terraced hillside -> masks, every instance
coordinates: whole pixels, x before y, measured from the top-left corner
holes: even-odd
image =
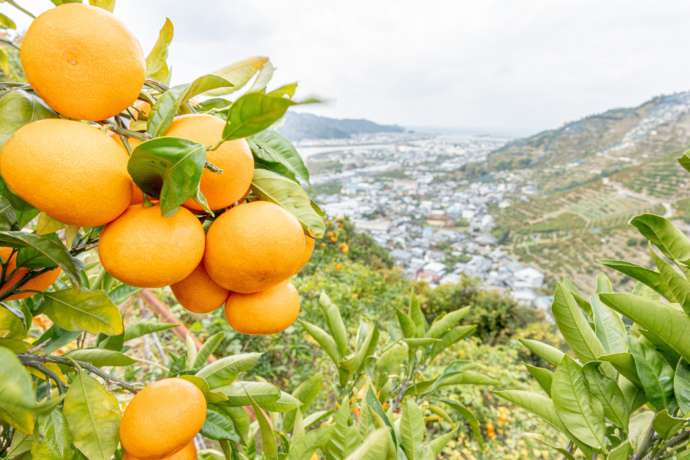
[[[647,263],[646,253],[639,246],[641,240],[628,223],[630,218],[642,212],[652,212],[675,218],[684,225],[690,215],[690,181],[676,160],[690,146],[690,91],[653,99],[635,108],[613,110],[568,124],[563,127],[510,143],[490,155],[487,166],[498,178],[503,174],[519,175],[527,188],[533,192],[515,199],[506,207],[494,210],[499,227],[510,232],[506,243],[520,260],[536,264],[543,269],[551,282],[567,276],[582,286],[590,285],[601,258],[622,258]]]

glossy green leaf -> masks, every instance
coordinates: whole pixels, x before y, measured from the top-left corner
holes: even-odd
[[[673,260],[677,261],[687,266],[690,264],[690,240],[666,218],[651,214],[642,214],[632,219],[631,224],[637,228],[639,232],[666,255]]]
[[[423,445],[425,438],[426,430],[423,413],[422,411],[412,398],[408,398],[404,401],[402,415],[400,421],[400,443],[402,448],[405,453],[408,460],[417,460],[422,458],[423,454]]]
[[[208,364],[198,371],[196,375],[206,380],[211,389],[231,384],[241,373],[248,371],[255,367],[262,353],[242,353],[221,358],[212,363]]]
[[[520,343],[527,348],[534,354],[538,356],[548,363],[554,365],[558,365],[565,354],[560,350],[548,344],[532,339],[520,339]]]
[[[127,326],[124,332],[124,341],[126,342],[146,335],[171,329],[177,326],[177,324],[171,323],[161,323],[157,321],[150,320],[146,321],[139,321],[134,324]]]
[[[372,355],[374,351],[379,338],[379,328],[375,325],[366,325],[366,333],[363,337],[364,339],[355,352],[347,359],[342,364],[344,368],[345,368],[353,374],[359,372],[365,364],[367,358]]]
[[[379,428],[369,434],[364,443],[348,456],[345,460],[382,460],[388,458],[390,448],[392,448],[390,438],[390,432],[389,428]]]
[[[409,338],[415,337],[417,335],[416,326],[414,322],[409,315],[408,315],[401,310],[396,307],[396,316],[402,332],[404,337]]]
[[[594,321],[595,333],[606,352],[607,353],[621,353],[627,351],[627,333],[623,322],[619,314],[609,308],[595,295],[590,302],[592,309]],[[610,281],[603,275],[598,275],[597,280],[598,288],[597,293],[609,292],[613,291]]]
[[[620,293],[600,294],[601,300],[610,307],[623,314],[660,338],[671,348],[681,355],[686,361],[690,359],[690,336],[687,332],[690,328],[690,319],[681,311],[669,305],[663,304],[647,298],[630,294]]]
[[[4,14],[0,13],[0,27],[8,29],[16,29],[16,25],[14,21],[10,18]]]
[[[585,444],[597,450],[602,449],[605,445],[605,433],[604,410],[600,401],[594,398],[587,384],[584,373],[578,364],[571,357],[565,356],[555,371],[551,389],[551,396],[558,416],[571,434]]]
[[[78,449],[90,460],[110,460],[114,454],[119,441],[118,431],[120,416],[120,411],[117,398],[96,380],[85,373],[77,374],[70,387],[65,398],[63,411],[73,438],[74,446]]]
[[[10,227],[14,229],[21,229],[39,214],[39,211],[12,192],[10,190],[4,180],[0,176],[0,205],[2,206],[0,216],[4,225],[1,229],[9,229]]]
[[[660,281],[664,287],[664,295],[669,301],[677,303],[681,306],[687,315],[690,315],[690,283],[683,274],[679,273],[676,269],[661,258],[652,250],[650,250],[651,255],[659,271]]]
[[[261,443],[262,457],[268,460],[278,460],[278,449],[276,435],[273,430],[271,423],[268,416],[264,411],[249,394],[250,401],[256,417],[256,419],[259,425],[259,431],[261,435]]]
[[[215,75],[218,75],[230,81],[234,86],[226,88],[221,88],[208,93],[212,95],[219,95],[231,93],[240,89],[245,85],[266,65],[270,62],[268,58],[260,56],[254,56],[234,63],[227,66],[214,72]]]
[[[665,291],[659,273],[653,270],[634,264],[624,261],[606,259],[601,262],[604,265],[620,272],[644,284],[664,296]]]
[[[9,310],[9,305],[6,304],[0,307],[0,337],[4,339],[22,339],[26,334],[27,328],[21,317],[17,315],[15,309]]]
[[[673,394],[673,385],[674,371],[672,367],[667,363],[663,357],[649,342],[631,337],[630,342],[630,349],[634,359],[637,372],[645,394],[652,405],[659,410],[668,407],[672,400]]]
[[[451,329],[458,325],[461,320],[466,317],[470,310],[469,306],[445,314],[435,319],[427,332],[427,336],[433,338],[438,338],[440,337]]]
[[[654,431],[663,439],[669,439],[681,429],[686,422],[686,419],[675,417],[669,414],[668,410],[665,409],[655,414],[653,423]]]
[[[160,198],[161,211],[166,216],[174,214],[178,207],[190,198],[194,198],[201,203],[205,204],[199,188],[200,182],[206,159],[206,151],[203,145],[186,139],[171,137],[160,137],[142,143],[136,146],[129,159],[128,170],[135,183],[148,195]]]
[[[295,410],[301,408],[302,404],[300,400],[296,398],[292,395],[286,392],[281,391],[278,399],[261,405],[265,409],[271,412],[282,412],[280,413],[290,412]]]
[[[233,103],[228,112],[227,123],[223,132],[223,138],[226,140],[245,138],[256,134],[268,128],[284,116],[288,109],[298,103],[286,98],[274,96],[259,92],[249,92],[240,97]]]
[[[65,356],[78,361],[88,362],[98,367],[111,366],[127,366],[136,363],[136,360],[118,351],[99,348],[84,348],[82,349],[76,349],[69,352]]]
[[[250,147],[255,157],[262,161],[270,163],[276,163],[284,167],[294,176],[309,182],[309,172],[300,155],[290,141],[274,130],[265,130],[254,135],[248,139]]]
[[[14,90],[0,97],[0,148],[16,130],[28,123],[42,119],[57,117],[56,113],[51,110],[38,98],[27,92],[20,90]]]
[[[629,433],[628,438],[634,451],[637,450],[646,438],[648,431],[652,426],[655,415],[653,411],[643,410],[631,416],[629,428]]]
[[[603,373],[600,369],[600,363],[592,362],[587,364],[583,367],[583,371],[588,387],[593,395],[602,405],[604,410],[605,416],[621,429],[626,431],[629,423],[629,407],[622,392],[618,386],[617,382]]]
[[[224,337],[224,332],[218,332],[207,339],[199,350],[193,363],[192,368],[195,369],[205,365],[209,358],[216,350],[220,345]]]
[[[82,283],[77,268],[69,253],[56,234],[40,235],[18,231],[0,231],[0,245],[16,248],[30,248],[34,255],[38,255],[43,263],[49,263],[52,267],[59,266],[67,275],[74,284],[78,286]]]
[[[161,28],[156,42],[146,58],[146,69],[147,77],[160,82],[167,84],[169,83],[171,74],[170,69],[167,63],[168,53],[168,48],[174,36],[174,26],[168,17]]]
[[[303,413],[309,410],[311,406],[316,399],[322,388],[323,384],[323,378],[321,374],[316,373],[302,382],[296,387],[292,394],[296,398],[302,403],[300,409]],[[288,412],[283,419],[283,425],[284,431],[288,432],[292,431],[293,426],[295,419],[295,412]]]
[[[626,440],[611,450],[607,456],[607,460],[625,460],[629,459],[632,453],[632,447],[629,441]]]
[[[243,407],[236,407],[226,406],[221,408],[232,420],[236,431],[239,435],[241,440],[244,444],[248,444],[250,437],[250,429],[251,421],[247,412]]]
[[[499,391],[495,391],[494,394],[513,403],[538,416],[563,433],[567,433],[567,430],[556,412],[554,404],[550,398],[542,394],[534,392],[521,390],[503,390]]]
[[[458,401],[451,399],[442,399],[441,401],[452,408],[456,412],[468,423],[475,439],[482,448],[484,445],[484,440],[481,431],[478,419],[473,413]],[[511,395],[515,397],[520,395]],[[510,400],[510,399],[504,396],[504,398]],[[508,393],[510,393],[509,389]]]
[[[676,401],[681,412],[685,417],[690,416],[690,365],[683,359],[678,362],[674,376],[673,388]]]
[[[334,425],[324,449],[327,459],[336,459],[345,458],[352,449],[351,439],[352,440],[350,427],[349,424],[351,413],[349,398],[345,397],[341,403],[334,417]]]
[[[578,306],[570,291],[560,283],[556,288],[554,301],[552,305],[552,310],[554,318],[559,329],[566,341],[580,359],[587,361],[595,360],[599,356],[605,353],[604,349],[599,340],[590,326],[583,312]]]
[[[610,354],[600,356],[599,360],[612,364],[614,368],[634,384],[641,386],[641,384],[632,354],[627,352],[622,353]]]
[[[33,434],[33,440],[31,448],[31,454],[34,459],[49,460],[58,460],[71,459],[75,453],[72,444],[72,436],[67,425],[67,421],[62,413],[58,408],[46,414],[38,417],[35,430]]]
[[[469,325],[467,326],[459,326],[445,333],[440,337],[439,342],[433,344],[429,353],[430,357],[434,357],[454,344],[463,339],[470,336],[476,332],[477,327],[473,325]]]
[[[70,331],[84,330],[94,334],[103,333],[109,335],[120,335],[123,331],[123,324],[119,309],[112,302],[103,291],[97,291],[79,290],[74,287],[62,290],[44,293],[40,311],[45,314],[56,324],[63,329]]]
[[[313,338],[337,366],[340,362],[342,358],[337,345],[333,337],[320,327],[306,321],[300,321],[300,323],[307,333]]]
[[[263,382],[257,382],[235,381],[230,385],[217,388],[216,390],[229,398],[220,404],[223,406],[246,406],[251,404],[250,396],[257,404],[263,405],[267,405],[280,399],[281,392],[279,388],[269,383]]]
[[[416,295],[412,295],[410,299],[409,306],[409,315],[412,320],[416,326],[417,332],[417,337],[424,337],[428,329],[428,323],[424,314],[422,310],[421,304]]]
[[[341,356],[348,354],[348,341],[346,328],[338,307],[332,302],[328,295],[322,292],[319,298],[319,304],[327,323],[328,329],[335,342]]]
[[[255,169],[252,184],[253,191],[263,200],[270,201],[282,207],[295,216],[301,223],[306,233],[314,238],[318,239],[322,237],[325,231],[325,223],[323,218],[313,208],[309,197],[299,184],[285,177],[268,170],[260,169]]]
[[[236,433],[234,423],[231,417],[221,408],[209,405],[205,422],[201,430],[202,435],[208,438],[216,440],[227,439],[236,442],[240,441],[240,436]]]
[[[527,364],[526,366],[528,371],[537,381],[542,389],[548,394],[550,394],[553,377],[553,372],[548,369],[543,368]]]
[[[36,405],[36,401],[31,376],[13,352],[6,348],[0,348],[0,391],[0,417],[18,430],[26,434],[32,433],[34,426],[34,418],[31,411]]]

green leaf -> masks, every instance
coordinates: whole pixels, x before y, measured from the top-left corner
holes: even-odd
[[[601,343],[607,353],[621,353],[627,351],[627,335],[625,326],[619,314],[610,309],[600,301],[597,295],[594,295],[590,303],[592,308],[595,328],[595,332]],[[612,288],[609,280],[603,274],[597,277],[598,286],[597,293],[612,292]]]
[[[339,459],[344,458],[352,449],[349,423],[351,414],[351,410],[349,398],[345,396],[334,417],[334,426],[325,447],[324,452],[328,459]]]
[[[629,420],[629,407],[622,392],[618,386],[615,380],[603,374],[599,369],[600,363],[592,362],[585,365],[582,369],[589,389],[594,397],[602,404],[606,417],[622,430],[627,431]]]
[[[553,316],[560,331],[567,342],[579,358],[586,362],[594,360],[599,356],[605,353],[604,349],[599,340],[590,326],[583,312],[578,306],[570,291],[563,284],[559,284],[556,288],[554,301],[552,305]]]
[[[248,371],[255,367],[262,353],[243,353],[225,357],[208,364],[198,371],[196,375],[206,380],[211,389],[231,384],[237,378],[240,373]]]
[[[117,400],[114,395],[93,378],[84,373],[80,373],[76,376],[65,397],[64,404],[64,414],[73,437],[74,444],[89,460],[110,460],[114,454],[119,440],[118,431],[120,416],[120,411]]]
[[[415,324],[411,317],[409,316],[400,309],[396,308],[396,314],[402,333],[405,338],[411,338],[416,337],[417,333]]]
[[[14,90],[0,97],[0,147],[2,147],[12,134],[21,127],[31,122],[47,118],[55,118],[57,114],[44,105],[40,99],[22,90]]]
[[[217,388],[217,391],[222,393],[229,398],[221,403],[222,406],[244,406],[252,404],[249,395],[254,401],[263,406],[276,401],[280,398],[281,392],[279,388],[271,384],[264,382],[253,382],[235,381],[230,385]]]
[[[267,57],[258,56],[254,56],[234,63],[219,70],[214,72],[214,74],[222,77],[231,82],[234,86],[227,88],[222,88],[211,92],[210,95],[219,95],[232,93],[242,88],[266,65],[270,62]]]
[[[608,455],[606,460],[625,460],[629,459],[632,454],[632,448],[629,441],[626,440],[611,450]]]
[[[93,6],[101,8],[111,12],[114,10],[115,4],[115,0],[89,0],[89,4]]]
[[[263,200],[270,201],[282,207],[292,214],[299,220],[307,234],[317,239],[321,238],[325,232],[325,223],[323,219],[319,214],[312,206],[311,200],[299,184],[285,177],[268,170],[262,169],[255,169],[252,184],[252,188],[259,198]]]
[[[248,395],[258,423],[261,436],[261,445],[263,458],[270,460],[278,460],[278,450],[276,437],[268,417],[262,408]]]
[[[31,434],[34,428],[34,419],[31,411],[36,405],[35,395],[30,375],[13,352],[6,348],[0,348],[0,382],[0,417],[22,433]]]
[[[442,399],[441,401],[449,406],[457,412],[460,416],[464,418],[469,425],[475,439],[479,443],[480,447],[484,447],[484,439],[483,439],[478,420],[474,414],[462,404],[455,400],[449,399]]]
[[[382,460],[387,458],[391,447],[390,432],[390,428],[380,428],[370,433],[363,444],[348,456],[345,460]]]
[[[323,291],[319,298],[319,304],[326,320],[329,331],[335,342],[341,356],[348,354],[348,342],[346,329],[341,315],[339,309]]]
[[[62,460],[72,458],[75,453],[72,444],[72,436],[67,426],[67,422],[64,416],[60,410],[56,409],[45,415],[38,416],[35,432],[34,430],[31,452],[32,457],[36,459],[49,460]]]
[[[559,418],[574,437],[598,451],[605,447],[605,431],[604,412],[601,402],[594,398],[587,385],[583,371],[577,363],[569,357],[565,356],[554,373],[551,395]]]
[[[137,362],[136,360],[118,351],[98,348],[86,348],[82,349],[76,349],[71,351],[64,356],[76,360],[90,363],[98,367],[111,366],[128,366]]]
[[[690,416],[690,365],[685,360],[681,359],[678,363],[674,377],[674,381],[673,384],[675,397],[681,412],[685,417]]]
[[[520,339],[520,343],[524,345],[527,349],[548,363],[557,366],[566,354],[557,348],[543,342],[539,342],[538,340],[526,339]]]
[[[457,342],[471,335],[476,331],[477,327],[473,325],[467,326],[459,326],[445,333],[440,337],[440,341],[433,344],[430,353],[430,357],[434,357]]]
[[[646,340],[640,340],[630,337],[630,349],[634,359],[637,372],[644,391],[647,398],[652,405],[659,410],[668,407],[672,400],[673,396],[673,384],[674,370],[665,360],[661,354]]]
[[[227,123],[223,132],[223,139],[229,140],[249,137],[262,131],[268,128],[284,116],[289,107],[298,103],[283,97],[272,96],[261,92],[250,92],[243,95],[233,103],[228,112]]]
[[[168,17],[165,21],[159,32],[158,38],[152,49],[149,53],[146,59],[147,77],[163,83],[168,84],[170,80],[170,69],[167,63],[168,51],[168,47],[174,36],[174,26]]]
[[[553,372],[548,369],[534,366],[527,364],[526,366],[529,373],[536,379],[540,386],[547,394],[551,394],[551,388],[553,377]]]
[[[16,314],[16,309],[13,308],[11,312],[8,308],[9,304],[5,304],[0,307],[0,337],[7,339],[20,339],[25,336],[28,328],[26,326],[21,317]]]
[[[167,216],[172,215],[187,199],[201,197],[199,186],[206,159],[206,151],[203,145],[186,139],[171,137],[160,137],[142,143],[136,146],[130,157],[128,164],[128,171],[137,185],[149,196],[160,197],[162,213]]]
[[[65,247],[56,234],[40,235],[18,231],[0,231],[0,245],[16,248],[30,248],[34,254],[40,255],[41,260],[51,264],[53,266],[59,266],[67,275],[74,284],[78,286],[82,284],[79,276],[79,272],[73,260]]]
[[[440,383],[440,386],[457,385],[497,385],[500,383],[493,378],[473,370],[462,370],[462,371],[455,373],[443,378]]]
[[[240,436],[236,433],[234,423],[232,419],[222,408],[211,405],[209,405],[205,422],[201,430],[202,435],[208,438],[216,440],[227,439],[236,442],[240,441]]]
[[[337,366],[338,366],[342,357],[339,352],[338,347],[333,337],[321,328],[313,324],[306,321],[299,321],[302,326],[305,330],[320,346]]]
[[[321,427],[310,431],[301,436],[296,437],[293,435],[290,443],[288,455],[285,460],[301,460],[311,458],[316,449],[324,447],[325,442],[328,440],[333,429],[333,426],[322,425]]]
[[[198,351],[198,352],[192,366],[193,369],[195,369],[205,365],[208,359],[215,351],[221,343],[224,337],[224,332],[221,331],[209,337]]]
[[[299,384],[291,394],[302,403],[300,410],[304,412],[308,411],[321,390],[323,385],[323,378],[321,374],[316,373]],[[296,412],[291,412],[284,415],[283,426],[284,431],[288,432],[292,431],[295,419]]]
[[[606,259],[601,262],[604,265],[631,277],[649,287],[663,296],[665,293],[665,289],[661,280],[660,274],[653,270],[648,269],[644,267],[624,261]]]
[[[415,337],[413,338],[407,338],[403,339],[405,343],[409,345],[412,348],[425,347],[423,346],[433,345],[441,342],[441,339],[432,338],[426,337]]]
[[[603,355],[599,357],[599,360],[611,363],[618,372],[619,372],[627,379],[631,382],[641,387],[641,383],[637,371],[633,357],[631,353],[626,352],[624,353],[620,353]]]
[[[271,164],[275,163],[280,165],[290,172],[294,177],[298,177],[308,182],[310,179],[309,172],[300,155],[290,141],[275,131],[271,130],[265,130],[254,135],[248,139],[249,144],[254,156],[260,160]]]
[[[238,433],[243,444],[247,444],[249,441],[250,429],[251,421],[247,412],[241,407],[233,407],[227,406],[221,408],[232,419],[236,432]]]
[[[278,400],[268,402],[264,404],[261,404],[263,408],[271,412],[290,412],[300,408],[302,405],[301,401],[290,394],[285,392],[281,391]]]
[[[628,438],[634,450],[637,450],[643,442],[648,432],[648,429],[652,427],[654,416],[654,411],[642,410],[631,416]]]
[[[63,329],[70,331],[84,330],[94,334],[103,333],[109,335],[120,335],[123,331],[123,324],[119,309],[112,302],[103,291],[97,291],[79,290],[75,288],[69,288],[63,290],[43,293],[43,302],[39,310],[45,314],[56,324]]]
[[[690,336],[687,332],[690,328],[690,318],[681,311],[669,305],[663,304],[644,297],[623,293],[608,293],[600,295],[601,300],[610,307],[631,319],[661,339],[671,348],[681,355],[686,361],[690,360]]]
[[[668,220],[660,216],[649,214],[642,214],[632,219],[631,224],[637,228],[640,233],[663,252],[669,258],[687,266],[690,264],[690,240]]]
[[[12,227],[21,229],[40,213],[39,211],[10,191],[4,180],[0,177],[0,190],[2,210],[0,217]]]
[[[355,352],[347,359],[341,365],[353,374],[354,374],[361,370],[367,358],[373,354],[379,337],[379,331],[377,325],[370,325],[372,326],[367,326],[366,335],[364,335],[364,339],[360,344]]]
[[[666,408],[656,414],[653,423],[654,431],[663,439],[669,439],[681,429],[686,421],[685,419],[671,416]]]
[[[677,303],[681,306],[687,315],[690,315],[690,282],[672,266],[666,262],[661,258],[657,256],[653,250],[649,250],[659,272],[660,280],[665,289],[663,294],[669,301]]]
[[[422,310],[421,305],[418,298],[413,294],[410,299],[409,306],[409,315],[413,321],[416,326],[417,333],[417,337],[424,337],[428,328],[428,324],[425,316]]]
[[[157,321],[150,321],[140,321],[126,328],[124,332],[124,340],[125,342],[153,333],[160,332],[171,329],[178,326],[178,324],[170,323],[161,323]]]
[[[423,412],[417,405],[412,398],[407,398],[404,403],[402,414],[400,421],[400,443],[402,448],[405,453],[408,460],[414,460],[421,459],[423,454],[423,447],[426,431],[424,420]]]
[[[259,71],[253,84],[247,92],[264,92],[273,75],[275,71],[275,68],[272,63],[269,61],[264,64]],[[275,95],[272,91],[269,95]]]
[[[438,338],[457,325],[470,311],[470,307],[469,306],[448,313],[435,319],[432,323],[426,335],[432,338]]]
[[[10,18],[4,14],[0,13],[0,27],[10,29],[16,29],[16,25],[14,21]]]

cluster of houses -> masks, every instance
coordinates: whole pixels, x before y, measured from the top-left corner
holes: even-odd
[[[337,171],[322,173],[311,179],[315,185],[337,183],[338,187],[320,188],[339,192],[319,194],[318,199],[330,216],[350,216],[358,229],[368,232],[381,244],[387,247],[408,276],[434,285],[455,282],[463,275],[479,278],[486,286],[505,290],[522,303],[545,308],[550,304],[550,297],[543,294],[544,275],[535,268],[519,263],[502,248],[491,210],[508,206],[512,197],[529,191],[508,173],[501,173],[490,182],[467,178],[458,172],[466,163],[484,160],[489,152],[503,144],[503,139],[484,137],[449,138],[441,136],[416,136],[409,134],[394,136],[389,135],[378,141],[369,136],[366,142],[351,141],[342,149],[330,147],[312,157],[309,162],[338,163]]]

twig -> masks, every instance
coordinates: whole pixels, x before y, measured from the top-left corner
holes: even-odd
[[[6,4],[7,3],[14,7],[18,10],[31,17],[32,18],[36,18],[36,16],[32,13],[24,8],[18,4],[13,0],[6,0]]]
[[[115,132],[124,136],[131,137],[135,138],[142,141],[146,141],[151,139],[151,136],[147,133],[132,130],[116,125],[108,124],[109,129]]]
[[[60,394],[65,393],[66,389],[64,384],[56,374],[44,366],[36,362],[27,360],[23,362],[25,366],[31,367],[37,370],[42,373],[50,379],[53,380],[57,387]]]
[[[0,42],[9,45],[17,50],[20,50],[20,47],[11,40],[2,38],[0,38]]]

